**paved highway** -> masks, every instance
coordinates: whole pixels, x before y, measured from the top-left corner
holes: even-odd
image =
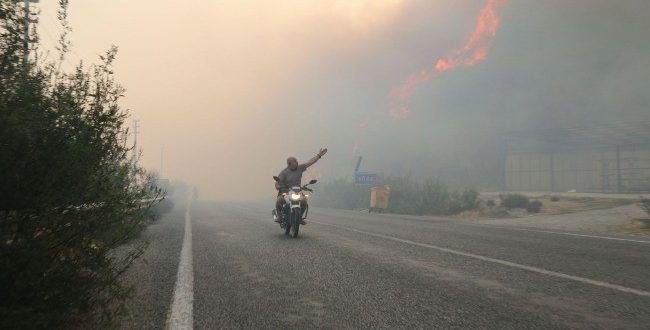
[[[442,218],[405,216],[322,209],[313,210],[298,239],[287,238],[270,217],[270,206],[200,202],[166,215],[142,235],[151,244],[145,255],[128,273],[127,281],[138,286],[137,294],[126,306],[133,312],[121,322],[123,328],[373,328],[466,328],[519,329],[610,328],[650,329],[650,240],[624,236],[610,237],[548,231],[523,230],[519,227],[493,226]]]

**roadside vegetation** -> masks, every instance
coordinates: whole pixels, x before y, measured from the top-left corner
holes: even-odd
[[[521,194],[514,194],[503,194],[499,195],[501,202],[501,206],[507,210],[516,209],[525,209],[529,213],[539,213],[543,204],[538,200],[531,200],[527,197]]]
[[[91,319],[100,323],[93,327],[106,327],[120,310],[120,302],[127,298],[133,289],[120,284],[120,276],[144,250],[145,244],[132,244],[127,252],[118,257],[111,254],[112,250],[138,235],[154,217],[150,209],[163,194],[153,183],[153,178],[142,169],[136,166],[126,141],[128,132],[124,125],[128,114],[118,104],[125,90],[115,81],[112,64],[118,51],[114,46],[101,57],[100,63],[90,66],[79,65],[72,73],[59,70],[70,45],[64,32],[59,45],[60,57],[52,62],[36,61],[32,55],[27,63],[23,62],[23,21],[17,5],[11,0],[0,0],[0,328],[72,328]],[[67,1],[61,0],[59,16],[65,31],[69,31],[67,23]]]
[[[481,212],[481,217],[492,217],[496,218],[511,217],[519,217],[539,213],[539,214],[554,215],[594,210],[607,209],[619,206],[632,204],[636,201],[632,199],[585,197],[546,195],[539,196],[532,199],[522,194],[514,193],[498,194],[500,202],[498,203],[489,196],[481,196],[483,200],[486,200],[485,205]]]
[[[532,199],[520,193],[490,194],[483,195],[472,189],[465,189],[457,191],[451,191],[446,184],[438,180],[432,179],[417,182],[408,176],[387,177],[382,183],[390,187],[389,207],[385,211],[390,213],[420,215],[449,215],[464,218],[476,219],[481,218],[515,218],[538,214],[554,215],[593,210],[605,209],[632,204],[635,200],[627,199],[543,195]],[[365,210],[369,208],[370,200],[370,188],[356,185],[348,179],[338,179],[320,185],[317,196],[313,201],[314,206],[353,210]],[[646,209],[650,208],[646,199]]]
[[[449,215],[458,214],[465,211],[478,210],[481,205],[478,192],[472,189],[466,189],[459,191],[450,191],[447,186],[439,180],[428,179],[418,183],[409,176],[398,176],[385,179],[383,183],[390,187],[390,197],[387,212],[402,214],[423,215]],[[317,198],[313,200],[315,206],[352,210],[357,209],[368,209],[370,201],[370,188],[356,185],[347,179],[339,179],[320,185]]]
[[[543,203],[543,213],[548,214],[563,214],[570,213],[593,210],[609,209],[615,207],[629,205],[635,203],[635,199],[606,198],[590,197],[559,196],[550,195],[546,195],[535,198]]]

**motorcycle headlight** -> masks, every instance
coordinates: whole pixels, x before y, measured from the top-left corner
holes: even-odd
[[[291,199],[295,201],[299,200],[301,196],[300,194],[292,193],[291,195]]]

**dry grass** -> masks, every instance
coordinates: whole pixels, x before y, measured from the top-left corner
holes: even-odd
[[[457,215],[456,216],[456,217],[464,219],[475,220],[477,220],[481,218],[482,216],[481,212],[477,211],[464,211]]]
[[[639,200],[629,199],[606,198],[590,197],[569,197],[561,196],[545,195],[537,197],[530,197],[531,200],[539,200],[542,204],[540,212],[534,215],[555,215],[571,213],[594,210],[609,209],[614,207],[633,204]],[[468,219],[489,218],[519,218],[531,215],[524,209],[516,209],[506,210],[499,206],[497,201],[497,205],[490,207],[484,207],[480,212],[462,213],[457,217]],[[646,225],[650,226],[650,222]]]
[[[555,197],[546,195],[548,196],[542,196],[536,199],[540,200],[543,204],[541,213],[554,215],[559,214],[571,213],[592,210],[607,209],[619,206],[634,204],[636,200],[626,199],[603,198],[581,197]],[[553,201],[552,199],[557,199],[557,201]]]

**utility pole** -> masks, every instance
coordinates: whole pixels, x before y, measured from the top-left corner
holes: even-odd
[[[160,176],[162,179],[163,175],[163,157],[164,145],[161,145],[160,158]]]
[[[30,37],[30,24],[34,23],[38,23],[38,18],[31,18],[31,10],[30,12],[31,7],[30,3],[39,3],[41,0],[14,0],[15,3],[23,2],[23,11],[24,15],[23,22],[23,62],[25,66],[28,64],[29,54],[29,43],[31,42]]]
[[[358,172],[362,161],[362,156],[359,156],[356,164],[354,172]]]
[[[134,132],[133,130],[134,138],[133,156],[133,160],[134,164],[137,160],[138,154],[137,138],[140,131],[139,130],[140,126],[139,124],[140,120],[137,119],[133,121],[134,127]]]

